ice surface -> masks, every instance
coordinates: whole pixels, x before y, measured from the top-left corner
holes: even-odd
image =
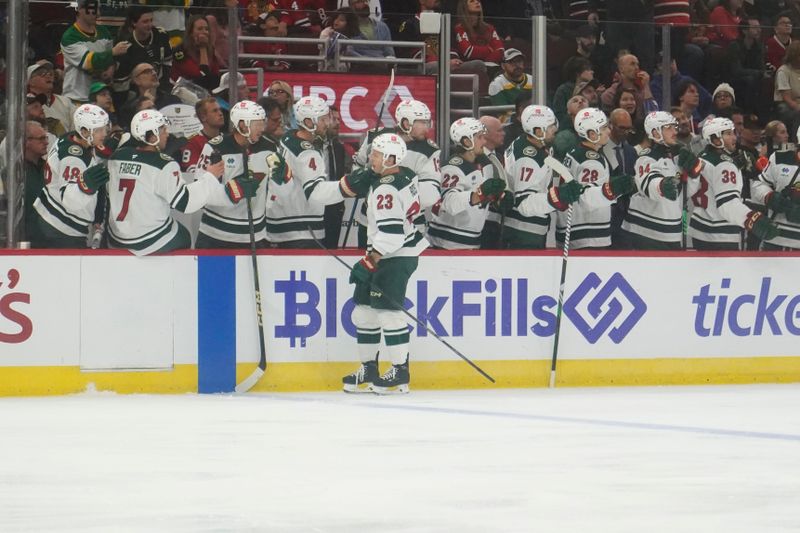
[[[776,532],[800,530],[800,385],[725,387],[525,390],[519,391],[414,392],[402,397],[351,396],[340,393],[225,396],[125,396],[97,393],[64,397],[0,399],[0,531],[106,531],[406,532]]]

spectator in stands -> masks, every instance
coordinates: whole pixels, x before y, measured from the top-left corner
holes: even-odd
[[[790,14],[786,12],[779,14],[774,26],[774,35],[767,40],[766,45],[767,50],[766,55],[767,67],[776,70],[781,66],[788,47],[792,41],[793,22]]]
[[[46,119],[47,128],[49,132],[57,137],[61,136],[72,130],[75,105],[67,98],[62,95],[54,93],[54,68],[52,63],[46,60],[42,60],[28,67],[27,71],[28,85],[28,92],[35,94],[43,94],[47,98],[43,109]]]
[[[493,77],[499,70],[505,49],[503,42],[498,35],[493,25],[484,21],[483,8],[480,0],[459,0],[457,7],[457,22],[454,28],[457,50],[462,61],[478,60],[483,61],[487,68],[489,75]]]
[[[559,130],[555,138],[553,145],[553,155],[560,160],[564,158],[569,151],[578,146],[579,140],[574,128],[574,119],[579,111],[588,107],[588,101],[582,96],[578,95],[572,97],[567,103],[567,110],[569,118],[565,124],[559,124]]]
[[[117,58],[117,63],[112,85],[114,93],[116,105],[122,105],[127,97],[127,93],[130,89],[131,73],[136,66],[142,63],[149,63],[156,70],[161,86],[168,88],[172,63],[172,50],[167,32],[162,29],[153,27],[153,16],[154,8],[146,6],[131,6],[128,10],[125,22],[117,38],[117,42],[125,41],[130,43],[128,50]]]
[[[321,2],[317,0],[269,0],[270,10],[278,14],[280,21],[280,31],[282,36],[290,35],[295,36],[318,36],[321,31],[321,22],[318,15],[318,10],[324,8],[325,2]]]
[[[36,213],[33,207],[34,202],[40,193],[45,183],[44,173],[45,169],[45,157],[48,152],[48,132],[41,124],[35,121],[27,121],[26,126],[24,153],[24,159],[25,193],[24,200],[26,236],[23,240],[39,242],[41,238],[37,232],[38,226]]]
[[[140,96],[148,95],[154,100],[157,109],[161,109],[165,106],[176,103],[180,103],[180,99],[161,88],[157,71],[150,63],[140,63],[134,67],[131,74],[128,94],[124,101],[126,103]]]
[[[582,82],[592,81],[594,77],[594,73],[592,63],[586,58],[580,56],[570,57],[565,64],[563,70],[563,79],[565,80],[556,90],[552,102],[552,109],[559,123],[564,123],[567,119],[566,103],[574,94],[579,94],[576,90],[577,85]]]
[[[654,25],[649,23],[654,19],[653,0],[605,0],[607,12],[607,18],[605,35],[607,45],[612,55],[616,55],[620,50],[633,50],[641,60],[642,68],[648,72],[655,67],[654,32]],[[590,16],[597,16],[599,0],[589,0],[589,8]]]
[[[322,147],[322,152],[326,162],[329,181],[337,181],[343,176],[348,173],[346,152],[343,144],[339,138],[341,119],[338,108],[331,106],[331,122]],[[331,249],[338,248],[345,208],[344,201],[339,203],[326,205],[323,218],[325,227],[324,243],[326,248]]]
[[[278,101],[270,97],[260,97],[257,103],[264,109],[266,117],[265,124],[265,129],[262,135],[271,145],[275,147],[273,151],[277,151],[277,146],[281,137],[285,134],[285,130],[282,119],[281,109]]]
[[[635,172],[634,166],[637,158],[635,149],[630,143],[628,138],[634,128],[632,118],[628,111],[618,108],[612,111],[609,116],[610,131],[609,142],[601,148],[611,166],[611,175],[633,175]]]
[[[704,53],[702,48],[697,44],[691,41],[689,37],[692,23],[699,22],[699,19],[692,20],[690,1],[686,0],[679,1],[673,0],[654,0],[654,24],[659,25],[669,25],[671,49],[671,57],[678,61],[681,71],[686,73],[694,79],[700,79],[703,73]]]
[[[328,40],[328,50],[325,69],[327,71],[348,71],[349,64],[342,62],[338,65],[335,64],[335,56],[336,44],[339,39],[352,39],[360,33],[358,22],[358,18],[352,9],[343,9],[343,10],[332,12],[327,20],[327,24],[320,34],[320,38]]]
[[[724,48],[728,46],[738,38],[739,34],[739,26],[741,22],[742,8],[743,0],[721,0],[719,4],[711,11],[709,18],[710,28],[708,35],[710,42]]]
[[[225,72],[221,77],[219,86],[215,88],[211,91],[215,97],[222,111],[224,118],[224,127],[227,131],[229,123],[229,115],[232,105],[239,101],[245,100],[249,100],[250,94],[250,90],[244,77],[241,73],[237,73],[237,87],[238,91],[235,99],[230,99],[229,86],[229,72]]]
[[[352,40],[391,41],[392,35],[387,25],[381,21],[376,21],[371,18],[368,0],[350,0],[350,7],[356,15],[358,19],[359,34],[355,36]],[[347,47],[346,55],[351,56],[368,58],[396,57],[392,46],[374,46],[353,44]],[[350,71],[385,71],[387,66],[381,63],[373,64],[356,63],[350,65]]]
[[[33,120],[38,122],[43,125],[45,124],[45,116],[43,107],[46,102],[46,96],[41,94],[26,93],[26,120]]]
[[[282,80],[273,80],[270,84],[267,93],[268,96],[275,99],[278,103],[281,109],[282,117],[282,122],[285,129],[297,129],[297,122],[294,116],[293,107],[294,101],[291,86],[286,82]]]
[[[173,67],[171,73],[171,78],[173,82],[182,77],[203,87],[210,91],[219,84],[220,68],[216,58],[213,44],[210,40],[210,30],[208,22],[203,16],[193,15],[187,21],[187,27],[183,42],[174,52]]]
[[[617,107],[614,103],[621,89],[631,89],[636,97],[636,110],[635,117],[643,117],[647,113],[658,109],[658,105],[653,98],[650,88],[650,76],[646,71],[639,68],[639,60],[634,54],[624,54],[618,58],[618,74],[614,77],[618,80],[602,93],[601,100],[603,109],[611,110]]]
[[[698,89],[700,98],[699,110],[700,116],[705,116],[711,112],[712,100],[712,95],[698,82],[692,77],[682,74],[678,69],[677,62],[673,59],[671,63],[671,74],[670,83],[672,96],[676,93],[682,82],[687,81],[693,82]],[[651,92],[656,103],[660,106],[664,106],[665,109],[671,106],[672,102],[663,103],[663,78],[660,74],[656,74],[650,81]]]
[[[764,109],[758,103],[760,99],[761,85],[767,73],[765,61],[765,52],[761,37],[761,26],[759,20],[754,17],[747,17],[742,26],[739,38],[728,47],[727,54],[727,63],[729,68],[731,85],[740,93],[743,107],[752,112]]]
[[[164,29],[169,36],[171,45],[174,51],[185,39],[185,28],[187,27],[186,10],[186,6],[190,4],[192,0],[149,0],[148,3],[159,6],[154,12],[154,26]]]
[[[287,43],[283,42],[246,42],[244,45],[244,52],[250,54],[284,55],[288,53]],[[278,17],[273,13],[262,13],[258,18],[258,27],[264,37],[279,37],[279,31],[280,29]],[[290,63],[282,59],[265,59],[250,60],[248,66],[259,68],[270,71],[284,71],[290,69]]]
[[[705,143],[700,135],[693,132],[693,122],[690,117],[679,107],[672,107],[670,111],[678,122],[678,133],[677,140],[680,145],[690,150],[695,155],[699,155],[705,147]]]
[[[773,99],[778,118],[786,124],[790,132],[794,134],[800,124],[800,41],[793,41],[787,48],[783,65],[777,70],[775,78],[775,86]]]
[[[597,43],[597,31],[596,27],[589,25],[583,25],[577,29],[575,38],[576,42],[576,57],[581,57],[590,61],[594,71],[594,78],[598,80],[602,85],[610,86],[614,74],[613,69],[613,59],[606,46]],[[570,78],[565,78],[564,81],[569,81]]]
[[[515,108],[515,112],[511,117],[509,121],[504,124],[505,140],[503,150],[507,149],[510,144],[518,137],[524,133],[520,120],[521,115],[524,109],[532,103],[532,91],[528,90],[526,91],[522,91],[517,97],[514,104]]]
[[[767,149],[767,157],[775,151],[784,150],[788,148],[789,136],[786,126],[784,123],[778,120],[773,120],[766,124],[764,131],[764,137]]]
[[[595,79],[590,81],[582,81],[577,84],[575,88],[575,94],[579,94],[585,97],[589,105],[589,107],[600,108],[600,90],[603,88],[598,86],[598,83]]]
[[[123,40],[112,46],[111,35],[105,27],[96,25],[98,7],[97,0],[78,0],[75,23],[64,32],[61,41],[61,49],[64,59],[64,74],[63,95],[77,103],[87,102],[89,87],[93,79],[99,79],[105,74],[113,73],[115,58],[126,53],[131,43]]]
[[[716,116],[729,116],[731,109],[735,104],[735,93],[733,88],[727,83],[720,83],[715,89],[712,96],[713,101],[711,113]]]
[[[177,159],[183,173],[187,175],[188,180],[190,183],[197,168],[205,168],[210,161],[201,160],[203,149],[210,140],[220,135],[225,122],[223,114],[218,101],[213,97],[208,97],[197,101],[195,105],[195,114],[202,126],[201,130],[195,135],[191,136],[181,150],[181,157]]]
[[[89,97],[89,102],[96,105],[105,111],[109,117],[109,124],[111,131],[110,135],[121,130],[113,101],[111,90],[109,86],[102,82],[95,82],[90,86]]]
[[[632,119],[637,122],[644,119],[638,112],[636,102],[636,94],[633,89],[623,88],[618,92],[613,104],[613,109],[622,109],[629,113]]]
[[[486,127],[485,140],[485,150],[497,157],[502,164],[504,160],[503,148],[505,143],[505,131],[502,122],[496,117],[489,115],[480,116],[480,122]]]
[[[221,69],[227,69],[229,60],[229,28],[227,4],[229,4],[231,0],[210,0],[207,6],[205,17],[209,25],[210,40],[214,49],[216,61],[219,65]],[[237,23],[237,36],[242,35],[241,25]],[[244,50],[241,42],[237,48],[240,53]]]
[[[532,90],[532,76],[524,71],[525,63],[525,59],[523,54],[519,50],[512,48],[505,49],[502,67],[503,73],[499,75],[493,80],[489,86],[489,97],[493,105],[513,105],[517,96],[521,91],[528,90]]]
[[[705,117],[700,114],[699,109],[699,90],[697,84],[685,79],[677,88],[673,96],[673,103],[681,109],[692,122],[692,133],[699,131],[698,125]]]
[[[419,12],[413,17],[402,22],[398,29],[398,39],[411,42],[425,42],[425,48],[424,54],[426,66],[425,69],[426,74],[434,74],[437,72],[440,53],[439,38],[438,34],[427,34],[423,35],[420,31],[420,13],[425,12],[439,12],[440,8],[440,0],[418,0],[419,4]],[[454,71],[464,63],[458,57],[457,52],[451,50],[450,59],[451,71]],[[414,54],[415,58],[419,57],[419,52]]]

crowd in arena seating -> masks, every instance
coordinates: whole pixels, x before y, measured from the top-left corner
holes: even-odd
[[[81,104],[93,103],[108,113],[109,133],[106,150],[128,141],[132,117],[141,111],[215,98],[226,122],[219,131],[227,131],[230,102],[251,96],[243,78],[239,78],[240,94],[232,99],[228,93],[229,30],[228,7],[236,5],[239,18],[235,31],[245,36],[322,38],[329,43],[325,62],[280,59],[280,55],[318,54],[318,44],[284,42],[243,42],[238,52],[277,56],[269,59],[240,59],[239,66],[273,72],[305,70],[387,72],[391,65],[384,59],[417,54],[427,74],[437,74],[439,60],[449,59],[451,71],[478,76],[480,105],[492,106],[482,119],[490,126],[496,116],[503,129],[495,151],[501,160],[516,138],[524,134],[520,116],[530,103],[535,81],[531,74],[531,15],[547,16],[547,98],[559,125],[552,142],[553,155],[562,160],[582,141],[572,122],[586,108],[599,108],[609,117],[610,141],[601,148],[613,173],[633,174],[636,159],[652,147],[653,140],[645,127],[645,117],[658,110],[668,111],[677,121],[677,142],[698,157],[708,146],[701,132],[710,119],[727,118],[734,124],[738,144],[732,156],[746,177],[742,194],[749,203],[749,186],[774,152],[795,148],[800,118],[800,41],[792,38],[800,18],[800,0],[311,0],[77,0],[74,6],[32,2],[27,83],[25,157],[34,176],[25,190],[28,225],[37,193],[47,181],[42,165],[41,136],[52,150],[58,138],[76,130],[72,114]],[[282,125],[272,130],[275,137],[298,127],[291,85],[271,76],[263,107],[279,111]],[[427,11],[449,13],[454,17],[450,58],[441,58],[439,35],[421,33],[420,14]],[[671,65],[668,81],[661,74],[663,32],[669,32]],[[365,40],[422,42],[424,49],[358,44]],[[165,150],[180,161],[186,139],[172,137]],[[376,63],[347,63],[347,57],[380,58]],[[625,201],[615,207],[616,225],[625,215]],[[102,205],[92,223],[102,227]],[[341,58],[333,57],[336,42],[341,45]]]

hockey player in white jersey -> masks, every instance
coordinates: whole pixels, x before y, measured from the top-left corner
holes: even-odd
[[[178,162],[162,152],[168,140],[167,119],[157,110],[143,110],[134,115],[131,124],[131,134],[135,142],[130,142],[113,153],[109,161],[109,245],[113,248],[127,249],[138,256],[191,247],[189,231],[170,216],[170,208],[187,214],[199,210],[210,198],[224,194],[218,179],[222,174],[224,166],[221,161],[210,165],[200,173],[197,180],[187,185],[183,179]]]
[[[266,245],[265,210],[267,191],[267,178],[272,174],[267,159],[275,154],[262,137],[266,116],[263,108],[254,102],[243,100],[234,105],[230,110],[231,133],[218,136],[209,140],[203,148],[201,160],[210,160],[215,151],[222,159],[226,168],[221,180],[229,194],[210,198],[204,208],[195,248],[247,248],[250,242],[248,214],[246,203],[241,201],[246,195],[240,184],[250,187],[255,184],[247,180],[254,179],[258,185],[251,204],[256,245],[261,247]]]
[[[571,245],[574,249],[585,248],[605,248],[611,246],[611,206],[619,196],[634,192],[636,187],[633,177],[624,175],[610,177],[610,166],[600,148],[608,142],[610,133],[607,116],[601,110],[594,108],[587,108],[580,111],[574,119],[575,130],[581,140],[580,145],[572,149],[567,155],[564,162],[572,173],[574,179],[585,188],[579,200],[575,203],[572,216]],[[556,240],[563,243],[567,222],[567,213],[559,212],[557,217]]]
[[[97,203],[97,192],[108,179],[108,171],[98,158],[97,150],[101,148],[108,134],[109,115],[100,107],[90,104],[85,104],[78,107],[73,114],[74,131],[62,136],[48,152],[44,170],[45,186],[34,203],[42,241],[32,243],[35,248],[86,248],[88,234],[95,217],[95,210]]]
[[[440,164],[441,151],[434,141],[428,138],[431,126],[431,112],[427,105],[421,101],[411,99],[401,101],[395,109],[394,117],[396,124],[395,128],[385,128],[368,132],[353,160],[359,167],[368,167],[368,155],[372,141],[379,135],[390,133],[398,134],[406,144],[407,151],[402,166],[411,169],[417,176],[422,211],[415,222],[420,230],[424,232],[425,216],[429,209],[440,200],[441,162]],[[356,220],[359,225],[359,248],[366,243],[366,206],[362,205],[362,209],[357,212]]]
[[[463,118],[455,121],[450,127],[450,137],[456,146],[454,154],[442,168],[442,179],[441,183],[442,195],[441,203],[432,208],[433,215],[429,224],[428,239],[433,246],[444,249],[479,249],[481,242],[481,235],[487,215],[487,207],[490,202],[497,202],[504,194],[506,183],[503,179],[493,177],[493,166],[484,151],[486,128],[479,120],[472,118]]]
[[[751,197],[754,201],[764,204],[772,212],[775,225],[781,230],[781,234],[777,237],[762,243],[762,249],[771,251],[787,249],[800,250],[800,178],[800,150],[775,151],[770,157],[768,165],[761,172],[757,180],[751,180]]]
[[[355,283],[354,298],[356,305],[352,317],[357,329],[357,343],[361,365],[355,372],[343,378],[343,387],[346,392],[374,392],[384,394],[408,392],[410,379],[409,366],[409,331],[406,317],[399,307],[403,305],[409,278],[417,268],[419,256],[428,244],[412,222],[421,210],[415,174],[409,169],[399,165],[406,155],[406,143],[396,134],[388,133],[374,138],[368,163],[375,176],[367,193],[368,242],[366,255],[352,268],[350,282]],[[378,355],[382,334],[386,347],[386,353],[392,365],[385,374],[378,376]]]
[[[622,228],[631,248],[645,250],[677,250],[682,248],[682,228],[683,202],[679,200],[682,185],[680,178],[681,171],[674,161],[678,147],[677,136],[678,121],[671,114],[662,110],[647,114],[644,123],[645,132],[652,142],[651,148],[644,150],[639,156],[635,164],[635,176],[638,192],[632,195]]]
[[[348,196],[336,181],[328,181],[327,164],[321,149],[321,142],[326,136],[331,120],[329,107],[320,97],[306,96],[299,99],[293,106],[299,129],[288,131],[281,139],[279,152],[291,171],[291,179],[280,185],[272,188],[266,209],[267,235],[269,241],[282,248],[316,248],[315,239],[322,240],[325,235],[324,216],[325,206],[343,201]]]
[[[700,250],[739,250],[741,247],[742,227],[764,241],[769,241],[779,236],[779,230],[764,214],[749,208],[744,203],[741,196],[743,175],[735,164],[731,155],[737,145],[733,122],[725,118],[714,118],[706,121],[701,133],[708,146],[700,155],[701,171],[698,179],[690,181],[691,200],[694,206],[691,217],[689,231],[694,248]]]
[[[520,121],[524,134],[515,139],[505,151],[505,169],[509,180],[508,185],[516,204],[507,214],[504,223],[503,239],[506,248],[515,249],[540,249],[545,247],[546,238],[550,223],[550,213],[567,209],[569,205],[577,201],[583,191],[583,186],[575,181],[569,181],[559,185],[552,185],[553,174],[551,169],[545,165],[545,159],[550,153],[550,148],[558,129],[558,122],[552,110],[546,106],[530,105],[523,110]]]

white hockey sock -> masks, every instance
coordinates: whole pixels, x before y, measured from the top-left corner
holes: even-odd
[[[407,321],[405,315],[400,311],[382,310],[378,310],[377,313],[381,328],[383,332],[387,350],[387,354],[393,365],[398,365],[403,364],[408,360],[409,348],[409,340],[410,336]]]
[[[357,331],[357,341],[359,357],[361,362],[366,362],[376,360],[380,349],[381,330],[376,311],[367,305],[357,305],[354,310],[352,315],[352,319]]]

